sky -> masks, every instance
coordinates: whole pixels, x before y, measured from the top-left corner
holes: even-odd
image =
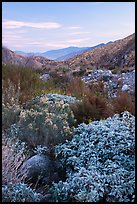
[[[2,2],[2,44],[13,51],[18,50],[26,52],[45,52],[49,50],[54,50],[68,47],[72,46],[83,47],[89,47],[94,46],[101,43],[106,43],[110,41],[114,41],[128,36],[135,32],[135,2]]]

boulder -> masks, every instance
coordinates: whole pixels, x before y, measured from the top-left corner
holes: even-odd
[[[18,175],[23,178],[25,175],[25,182],[30,182],[35,183],[39,181],[41,183],[47,184],[51,184],[53,182],[51,181],[58,182],[60,179],[61,181],[61,176],[59,175],[62,171],[63,173],[63,168],[60,162],[58,161],[54,161],[50,160],[47,156],[43,155],[37,155],[33,156],[24,162],[22,166],[20,167],[18,171]]]
[[[128,91],[129,90],[129,86],[125,84],[122,86],[122,91]]]

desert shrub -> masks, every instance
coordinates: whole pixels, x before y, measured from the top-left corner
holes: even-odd
[[[18,105],[2,104],[2,128],[3,130],[10,127],[11,125],[15,123],[19,120],[19,116],[21,111],[21,107]]]
[[[75,77],[79,77],[83,76],[86,72],[86,69],[83,65],[82,67],[81,65],[80,70],[76,71],[73,71],[73,76]]]
[[[47,96],[49,101],[53,101],[56,102],[54,101],[59,101],[63,100],[65,103],[69,103],[69,104],[77,102],[76,101],[76,97],[69,96],[60,94],[49,94],[51,93],[45,95]]]
[[[35,92],[34,96],[36,96],[46,93],[61,93],[61,92],[60,88],[57,87],[52,78],[50,78],[50,79],[44,82],[44,85],[42,90],[37,90],[39,91]],[[43,93],[42,91],[43,89]]]
[[[132,114],[135,115],[135,97],[126,92],[118,92],[117,97],[112,100],[112,102],[113,108],[115,113],[120,113],[124,111],[128,111]]]
[[[88,94],[80,101],[78,101],[70,106],[73,112],[78,124],[83,122],[88,123],[92,120],[99,120],[103,118],[106,118],[112,115],[113,113],[113,112],[112,108],[110,104],[106,98],[100,95],[94,94],[95,95],[89,94]]]
[[[102,201],[107,202],[134,202],[135,194],[135,117],[128,112],[124,112],[120,115],[117,114],[105,120],[95,121],[87,125],[83,123],[79,125],[76,129],[72,140],[56,146],[55,149],[56,157],[60,159],[62,163],[66,168],[67,178],[65,182],[61,181],[55,184],[50,188],[50,192],[52,195],[51,201],[58,202],[71,202],[75,200],[75,202],[98,202]]]
[[[57,101],[52,100],[51,95],[49,95],[50,99],[45,95],[42,95],[42,96],[34,98],[33,100],[27,103],[24,109],[25,110],[22,110],[20,114],[20,118],[16,125],[16,129],[11,128],[11,132],[14,134],[15,129],[17,132],[17,137],[23,141],[27,142],[28,146],[34,147],[37,145],[53,146],[54,145],[63,142],[67,139],[70,139],[72,136],[73,126],[75,122],[73,114],[69,107],[69,104],[65,103],[63,100]],[[53,98],[55,99],[55,95]]]
[[[75,96],[77,98],[81,98],[89,92],[89,90],[85,83],[78,77],[74,77],[76,78],[72,78],[70,82],[66,88],[66,93],[69,95]]]
[[[88,84],[88,86],[90,90],[90,94],[96,94],[97,95],[99,93],[104,96],[106,97],[107,95],[105,90],[104,89],[104,82],[100,81],[98,82],[93,82],[95,83],[92,82]]]
[[[18,84],[14,84],[11,80],[8,79],[6,82],[6,84],[4,80],[2,80],[2,100],[3,104],[18,105],[19,105],[20,92],[20,81],[18,81]]]
[[[19,86],[19,93],[20,93],[18,101],[21,103],[22,103],[32,98],[35,94],[35,93],[39,92],[44,89],[44,80],[43,82],[40,78],[40,74],[36,73],[33,69],[27,67],[23,67],[14,65],[6,65],[2,66],[2,74],[3,84],[3,88],[2,92],[6,95],[7,94],[7,90],[8,88],[8,94],[11,93],[12,89],[13,85],[16,92],[17,91]],[[10,93],[9,90],[10,90],[11,90]],[[9,101],[10,100],[6,101],[9,102]],[[10,80],[10,85],[9,83]],[[11,85],[12,82],[12,87]]]
[[[19,141],[16,141],[16,144],[15,143],[15,141],[7,139],[8,138],[4,137],[2,139],[2,184],[15,183],[20,182],[26,177],[22,178],[19,178],[18,175],[18,168],[22,163],[25,160],[26,156],[24,154],[24,148],[25,148],[23,143],[19,145]],[[16,151],[15,149],[15,145],[16,145]],[[18,145],[18,149],[17,147]]]
[[[9,183],[11,184],[3,185],[2,188],[2,202],[40,202],[40,201],[42,197],[43,196],[39,193],[37,193],[28,186],[27,185],[23,183],[19,183],[13,184]]]
[[[71,77],[69,73],[61,73],[63,74],[56,72],[58,71],[54,71],[50,72],[51,79],[50,80],[54,85],[55,89],[59,89],[59,90],[63,92],[61,93],[65,92],[66,88],[66,86],[70,83]],[[61,71],[60,69],[59,71]]]
[[[17,84],[17,87],[12,81],[8,80],[7,81],[7,85],[4,89],[5,82],[4,84],[4,79],[2,82],[2,129],[4,129],[9,128],[12,124],[17,122],[19,118],[19,113],[20,115],[21,108],[19,100],[20,94],[20,83]]]

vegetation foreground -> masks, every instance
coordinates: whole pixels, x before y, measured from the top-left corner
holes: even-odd
[[[117,98],[108,98],[107,93],[103,90],[101,82],[94,86],[85,84],[77,77],[72,77],[65,75],[60,78],[59,75],[54,73],[54,77],[45,82],[40,79],[40,73],[35,72],[31,69],[18,67],[11,65],[3,65],[2,76],[3,93],[2,94],[2,202],[43,202],[41,201],[53,202],[135,202],[135,196],[135,110],[134,97],[126,92],[118,92]],[[34,175],[30,178],[29,174],[20,175],[20,170],[25,162],[34,156],[47,157],[51,163],[60,164],[59,173],[55,171],[55,177],[47,176],[46,178],[42,175]]]

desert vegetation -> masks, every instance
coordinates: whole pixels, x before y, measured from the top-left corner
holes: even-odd
[[[40,202],[45,199],[45,194],[50,193],[49,202],[97,202],[101,201],[112,202],[119,202],[134,201],[134,131],[135,99],[134,95],[127,92],[118,92],[117,96],[113,98],[109,98],[106,91],[104,90],[102,82],[94,84],[91,83],[87,84],[82,81],[80,77],[65,73],[61,75],[55,72],[51,73],[50,78],[46,81],[42,81],[39,73],[27,67],[26,68],[13,65],[3,65],[2,70],[2,186],[2,195],[3,202]],[[53,182],[52,185],[37,186],[26,182],[25,179],[18,176],[18,170],[24,161],[37,153],[44,154],[45,149],[49,156],[54,159],[58,158],[66,170],[66,181]],[[46,191],[42,190],[46,187]]]

